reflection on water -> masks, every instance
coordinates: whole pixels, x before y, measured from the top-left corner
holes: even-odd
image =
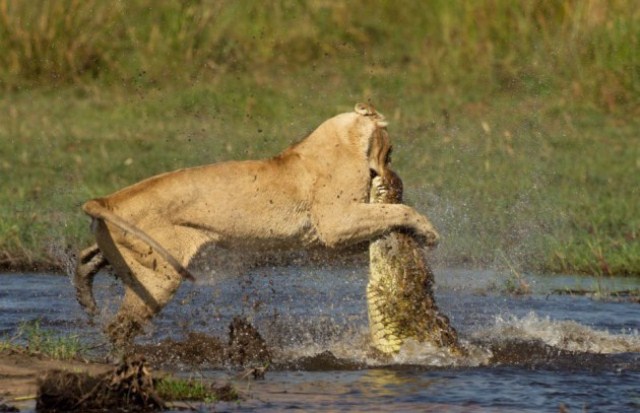
[[[188,331],[200,331],[223,336],[231,317],[240,314],[248,317],[276,350],[276,364],[287,369],[268,371],[266,380],[249,382],[240,380],[237,384],[249,398],[238,405],[219,406],[234,411],[280,411],[291,407],[305,411],[472,411],[485,412],[558,411],[561,404],[571,411],[631,411],[640,409],[640,338],[639,333],[640,305],[630,300],[598,300],[584,295],[559,295],[557,291],[593,289],[612,291],[638,289],[640,281],[632,279],[609,279],[603,281],[582,277],[528,277],[534,294],[516,297],[498,293],[500,276],[494,273],[445,270],[437,271],[436,299],[441,310],[450,317],[470,351],[470,357],[459,359],[419,343],[409,342],[391,365],[382,365],[368,356],[366,308],[364,298],[367,271],[357,268],[284,267],[255,269],[248,277],[201,276],[195,284],[184,283],[176,298],[155,321],[141,341],[155,341],[168,337],[178,338]],[[43,327],[76,332],[89,342],[103,339],[97,327],[90,327],[75,300],[73,288],[67,278],[37,275],[2,275],[0,279],[0,334],[13,335],[21,321],[40,319]],[[121,287],[109,277],[98,277],[96,294],[105,319],[114,313]],[[328,350],[349,363],[316,366],[312,371],[296,371],[288,361],[316,355]],[[206,377],[230,379],[236,374],[229,370],[204,369],[198,373]],[[192,368],[184,370],[183,374],[194,376]]]

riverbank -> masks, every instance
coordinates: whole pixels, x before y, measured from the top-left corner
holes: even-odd
[[[22,404],[35,403],[35,398],[37,391],[37,381],[45,372],[56,369],[79,373],[81,372],[93,375],[101,374],[112,370],[113,366],[105,363],[87,362],[76,360],[57,360],[22,352],[5,350],[0,352],[0,395],[0,399],[7,403],[21,407]]]

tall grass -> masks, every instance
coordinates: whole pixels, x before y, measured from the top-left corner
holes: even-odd
[[[214,77],[231,70],[249,73],[338,64],[347,66],[402,70],[420,74],[425,85],[488,91],[518,91],[546,93],[560,89],[565,99],[581,100],[612,110],[619,105],[631,103],[640,92],[640,11],[633,0],[559,0],[515,2],[508,0],[486,0],[477,2],[360,0],[350,2],[300,1],[277,0],[269,3],[206,0],[162,1],[43,0],[38,2],[0,0],[0,79],[5,88],[54,82],[87,82],[94,78],[110,83],[146,74],[151,83]]]

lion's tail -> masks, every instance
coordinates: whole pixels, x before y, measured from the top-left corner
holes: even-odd
[[[96,243],[80,253],[74,277],[74,284],[76,288],[76,295],[79,302],[87,311],[91,315],[97,314],[97,306],[92,291],[93,281],[96,273],[108,263]],[[193,281],[195,279],[188,270],[163,247],[156,241],[138,228],[130,224],[106,208],[97,200],[91,200],[83,205],[83,210],[94,219],[100,219],[108,222],[128,233],[132,234],[150,246],[178,272],[183,277]]]
[[[95,219],[100,219],[108,222],[126,232],[133,235],[151,247],[179,273],[183,277],[192,281],[196,280],[191,273],[172,255],[160,244],[140,229],[129,223],[106,208],[99,201],[94,199],[87,202],[82,207],[84,212]]]

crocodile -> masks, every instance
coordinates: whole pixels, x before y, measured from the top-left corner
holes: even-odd
[[[369,248],[370,261],[369,278],[366,294],[371,343],[373,348],[384,355],[391,356],[398,353],[403,344],[409,339],[427,343],[440,348],[448,348],[454,354],[464,354],[459,344],[456,330],[452,327],[448,318],[438,310],[433,294],[434,275],[417,240],[409,232],[397,229],[371,242]],[[371,180],[370,203],[402,203],[403,183],[396,173],[387,169],[382,176],[378,175]]]

